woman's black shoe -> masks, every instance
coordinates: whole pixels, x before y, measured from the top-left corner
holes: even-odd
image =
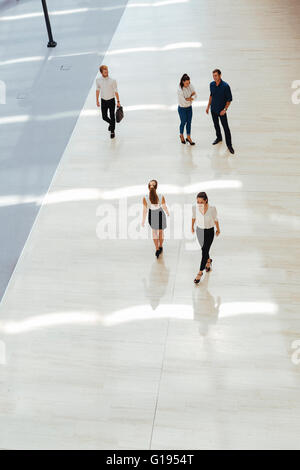
[[[156,250],[155,255],[157,258],[157,260],[161,252],[158,248],[158,250]]]
[[[159,251],[159,254],[161,254],[163,250],[163,247],[160,247],[158,251]]]
[[[191,141],[188,139],[186,139],[186,143],[187,142],[191,145],[195,145],[195,142]]]
[[[198,284],[199,283],[203,274],[202,273],[200,279],[196,279],[195,277],[194,282],[196,284]]]
[[[216,138],[214,142],[213,141],[212,145],[215,145],[219,143],[220,142],[222,142],[222,139],[220,139]]]
[[[184,139],[182,140],[180,136],[180,140],[182,144],[186,144],[185,140]]]
[[[207,273],[208,272],[211,270],[212,259],[207,260],[210,261],[210,265],[209,266],[205,268]]]

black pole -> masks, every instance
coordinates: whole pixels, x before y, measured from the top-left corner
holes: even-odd
[[[49,18],[46,0],[42,0],[42,4],[44,13],[45,20],[48,34],[49,41],[47,45],[47,47],[56,47],[57,44],[53,39],[50,21]]]

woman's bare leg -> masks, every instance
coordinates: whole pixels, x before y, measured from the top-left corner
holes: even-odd
[[[195,278],[197,280],[201,279],[202,275],[203,275],[203,271],[199,271]]]
[[[160,249],[159,248],[159,239],[157,231],[158,232],[157,230],[152,230],[153,239],[155,246],[156,250]]]
[[[164,238],[164,232],[163,230],[159,230],[159,246],[161,247],[163,246]]]

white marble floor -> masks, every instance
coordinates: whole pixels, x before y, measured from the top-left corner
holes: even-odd
[[[300,28],[299,1],[222,1],[189,0],[129,2],[104,60],[117,80],[126,117],[118,127],[116,140],[112,141],[95,108],[95,90],[93,85],[0,306],[0,449],[195,449],[300,448],[300,379],[299,262],[299,131],[300,105],[292,104],[292,82],[299,79]],[[133,227],[119,227],[115,238],[100,236],[104,210],[132,225],[149,178],[157,178],[171,208],[171,236],[159,261],[154,257],[152,242],[144,238],[145,231],[135,240]],[[213,246],[214,269],[196,288],[192,282],[200,261],[200,252],[193,238],[172,236],[176,211],[193,202],[196,192],[206,189],[211,201],[218,209],[222,233]],[[204,114],[212,68],[221,67],[224,79],[230,83],[234,100],[228,115],[236,154],[229,155],[224,146],[212,147],[214,136],[211,118]],[[181,73],[188,72],[198,93],[193,120],[193,137],[198,144],[193,148],[179,144],[176,90]]]

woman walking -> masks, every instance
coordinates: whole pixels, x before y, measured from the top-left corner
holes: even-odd
[[[181,78],[178,90],[178,111],[180,119],[180,139],[182,144],[185,144],[187,142],[191,145],[195,145],[191,138],[191,132],[192,110],[192,101],[197,97],[195,90],[193,86],[190,82],[190,77],[185,73]],[[183,134],[186,125],[186,130],[187,136],[186,141]]]
[[[204,268],[207,272],[211,270],[212,259],[210,258],[209,251],[214,238],[214,226],[216,226],[216,235],[220,235],[220,231],[216,208],[208,204],[208,198],[206,192],[199,192],[197,196],[197,204],[193,205],[192,212],[192,232],[195,233],[194,225],[196,221],[196,232],[198,240],[202,250],[202,257],[199,271],[194,281],[194,283],[198,284],[203,274]]]
[[[167,209],[165,198],[163,195],[157,193],[157,188],[158,184],[156,180],[151,180],[148,184],[149,194],[143,198],[143,213],[142,226],[144,226],[147,213],[148,211],[148,220],[149,224],[152,229],[152,235],[156,250],[155,253],[157,259],[163,250],[164,234],[164,230],[167,226],[166,221],[166,213],[169,217],[168,207]]]

